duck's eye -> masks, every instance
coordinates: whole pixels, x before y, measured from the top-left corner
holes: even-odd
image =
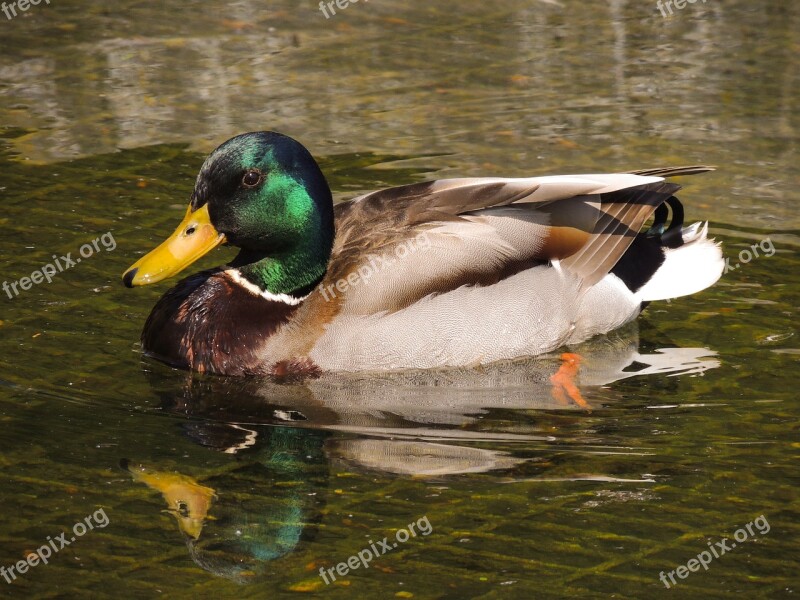
[[[183,501],[178,501],[177,504],[177,510],[180,515],[180,516],[185,517],[184,518],[189,516],[188,508],[188,504]]]
[[[242,181],[243,185],[247,187],[253,187],[259,184],[262,179],[262,175],[259,171],[255,170],[249,170],[244,174]]]

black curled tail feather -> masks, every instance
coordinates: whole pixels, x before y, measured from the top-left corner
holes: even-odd
[[[654,221],[647,233],[648,236],[660,238],[662,246],[672,248],[676,248],[684,244],[682,236],[684,217],[684,210],[682,205],[677,197],[671,196],[656,208],[654,215]],[[671,208],[672,216],[669,226],[666,225],[667,219]]]
[[[619,277],[632,292],[636,292],[647,283],[664,263],[665,259],[664,248],[677,248],[685,244],[682,236],[684,219],[684,208],[676,196],[671,196],[655,209],[653,225],[645,232],[638,234],[630,246],[610,272]],[[668,226],[666,225],[671,209],[672,217]]]

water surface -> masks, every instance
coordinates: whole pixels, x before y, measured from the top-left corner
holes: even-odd
[[[0,566],[10,566],[102,507],[109,519],[9,584],[0,579],[2,597],[295,597],[304,594],[338,597],[460,598],[663,597],[791,597],[798,588],[798,265],[798,65],[800,5],[776,1],[697,2],[664,19],[653,2],[508,1],[503,3],[360,1],[326,20],[314,2],[86,2],[51,0],[0,24],[1,279],[12,282],[110,232],[113,241],[47,282],[0,301],[0,501]],[[636,325],[572,349],[584,358],[577,374],[583,405],[550,382],[561,365],[558,354],[471,370],[374,377],[328,377],[300,384],[196,376],[143,359],[137,340],[146,315],[167,284],[129,291],[119,284],[122,271],[169,232],[180,219],[204,153],[234,134],[272,128],[299,138],[319,158],[338,200],[375,188],[439,177],[595,172],[692,163],[717,165],[717,172],[681,181],[689,219],[708,220],[732,267],[715,287],[695,296],[651,305]],[[424,517],[432,528],[328,585],[317,575]],[[763,514],[770,526],[668,589],[659,579]],[[221,249],[196,268],[222,263],[231,253]]]

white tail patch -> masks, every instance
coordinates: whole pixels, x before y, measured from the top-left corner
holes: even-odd
[[[697,223],[683,230],[684,245],[673,249],[665,248],[665,261],[652,277],[636,294],[641,301],[652,301],[669,299],[694,294],[711,286],[720,278],[725,265],[720,244],[707,238],[708,224]]]

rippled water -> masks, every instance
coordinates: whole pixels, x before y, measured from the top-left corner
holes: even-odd
[[[326,20],[314,2],[88,2],[51,0],[8,20],[0,13],[1,280],[12,282],[98,239],[81,262],[13,298],[0,291],[0,566],[7,569],[63,532],[76,540],[7,584],[0,574],[1,597],[295,597],[301,593],[341,597],[457,598],[664,597],[789,597],[798,590],[798,282],[798,65],[800,4],[736,0],[690,4],[665,20],[652,2],[509,1],[505,3],[360,1]],[[470,370],[373,377],[326,377],[300,384],[204,377],[180,372],[142,358],[137,338],[149,310],[167,285],[129,291],[118,282],[122,270],[171,230],[182,214],[204,153],[234,133],[268,127],[300,138],[319,158],[338,200],[371,189],[437,177],[595,172],[689,163],[717,164],[717,172],[684,180],[688,218],[708,219],[733,268],[710,291],[650,307],[635,325],[569,350],[584,357],[576,372],[584,406],[550,380],[562,365],[558,355]],[[767,525],[668,590],[659,579],[763,515]],[[373,546],[381,555],[327,585],[318,574]],[[218,251],[198,268],[224,262],[230,251]],[[410,523],[419,533],[401,541]]]

